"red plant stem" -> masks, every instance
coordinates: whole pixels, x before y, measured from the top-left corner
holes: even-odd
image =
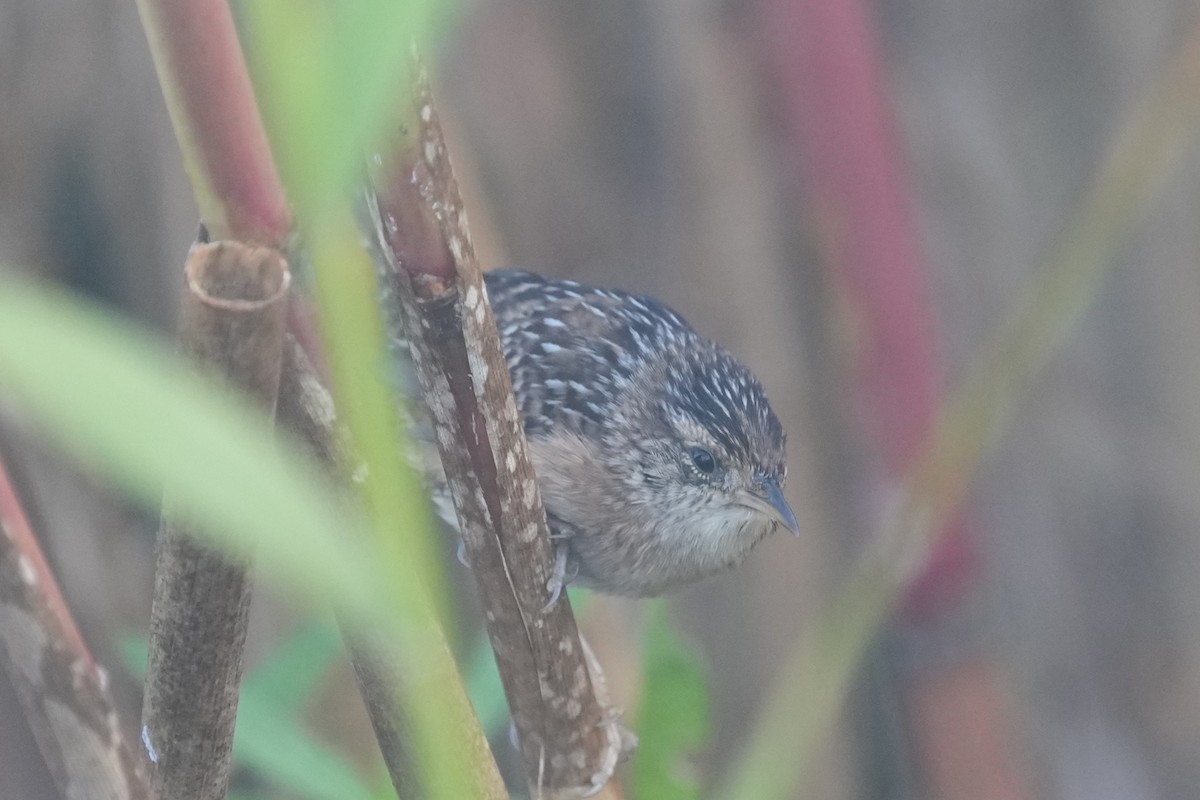
[[[76,625],[56,580],[44,556],[19,498],[4,465],[0,461],[0,522],[5,536],[12,544],[2,543],[6,550],[9,546],[25,560],[40,587],[45,608],[56,622],[63,639],[71,650],[81,657],[89,670],[95,670],[96,664],[83,638]]]
[[[939,406],[942,377],[926,275],[912,211],[912,203],[870,12],[864,0],[764,0],[762,18],[779,90],[778,95],[793,144],[794,167],[809,181],[826,265],[852,313],[856,356],[852,377],[858,411],[877,447],[888,482],[898,482],[933,424]],[[973,582],[974,546],[961,514],[944,528],[924,573],[910,588],[905,612],[920,619],[952,607]]]
[[[991,665],[981,659],[974,659],[914,679],[905,699],[917,717],[912,736],[914,749],[921,759],[932,796],[947,798],[970,798],[974,800],[1028,800],[1036,796],[1032,787],[1031,774],[1017,738],[1017,726],[1013,725],[1011,698],[1007,696]]]
[[[200,212],[216,240],[233,239],[246,243],[281,247],[292,228],[292,214],[271,154],[227,0],[138,0],[139,8]]]
[[[147,800],[152,796],[142,753],[128,742],[108,691],[108,677],[94,660],[73,619],[4,466],[0,460],[0,667],[8,673],[49,771],[63,797],[109,797],[124,800]]]
[[[780,85],[779,94],[797,168],[809,181],[827,268],[853,317],[851,328],[859,333],[852,379],[858,410],[878,450],[886,481],[897,486],[933,427],[939,408],[942,375],[927,277],[912,209],[913,203],[891,110],[877,38],[866,0],[763,0],[763,31]],[[909,720],[927,785],[932,795],[1018,800],[1030,796],[1009,709],[1004,702],[995,670],[984,659],[975,659],[968,670],[934,670],[914,677],[900,688],[911,712]],[[975,541],[961,511],[940,530],[922,574],[908,588],[901,612],[913,623],[933,625],[964,602],[977,580]]]
[[[446,284],[454,283],[457,273],[454,257],[442,235],[437,218],[425,202],[413,202],[412,188],[425,185],[431,180],[428,167],[411,153],[402,153],[379,168],[380,175],[374,182],[381,221],[381,237],[392,252],[397,264],[411,273],[416,280],[425,275]]]
[[[212,240],[234,240],[253,245],[267,245],[286,252],[294,221],[258,109],[250,77],[227,0],[137,0],[197,205]],[[328,368],[310,304],[297,292],[288,307],[288,332],[296,338],[325,385],[329,385]]]

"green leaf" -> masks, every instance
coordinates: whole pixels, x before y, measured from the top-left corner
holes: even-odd
[[[311,622],[293,633],[278,652],[250,673],[245,682],[239,707],[238,723],[234,743],[234,756],[240,763],[299,796],[313,800],[336,800],[340,798],[369,798],[373,792],[346,759],[308,733],[300,716],[307,708],[321,678],[327,673],[342,650],[340,635],[329,620]]]
[[[327,673],[343,650],[340,635],[330,620],[314,620],[291,634],[281,649],[246,677],[244,693],[258,695],[281,711],[299,712],[306,708],[320,681]]]
[[[428,20],[446,3],[369,0],[341,3],[256,0],[245,7],[249,43],[276,160],[305,235],[315,274],[315,297],[337,408],[365,470],[359,489],[398,607],[408,610],[411,637],[397,654],[403,659],[420,658],[430,667],[401,686],[423,784],[430,798],[458,798],[482,791],[479,781],[500,781],[496,771],[470,769],[469,760],[491,757],[481,746],[482,731],[468,729],[474,721],[467,695],[438,627],[448,622],[450,601],[421,482],[402,455],[403,430],[382,369],[386,356],[374,266],[366,254],[347,199],[349,186],[362,169],[364,154],[390,115],[413,113],[407,68],[412,40],[427,33]]]
[[[401,455],[402,433],[379,366],[385,358],[372,269],[346,204],[347,188],[360,169],[362,154],[401,96],[410,43],[447,5],[436,0],[409,3],[381,0],[342,3],[256,0],[241,7],[275,156],[316,268],[318,305],[338,410],[366,467],[360,488],[367,521],[340,504],[300,449],[287,443],[274,448],[260,417],[201,384],[164,353],[105,318],[23,285],[0,286],[10,303],[0,302],[0,386],[12,385],[34,415],[74,454],[99,466],[116,483],[147,504],[156,504],[165,483],[178,510],[227,547],[243,550],[257,538],[265,571],[305,594],[333,602],[394,648],[421,774],[430,798],[458,798],[470,793],[471,784],[496,777],[468,767],[480,738],[471,736],[469,703],[437,624],[449,618],[447,597],[418,480]]]
[[[431,797],[461,797],[473,776],[463,764],[462,722],[468,701],[436,630],[418,585],[394,576],[410,577],[403,539],[394,536],[382,556],[381,537],[367,535],[357,514],[340,501],[299,446],[271,435],[261,414],[196,376],[159,343],[91,307],[11,277],[0,281],[0,392],[15,401],[67,451],[99,467],[106,478],[149,506],[159,503],[164,483],[171,486],[173,506],[200,531],[232,551],[248,552],[254,541],[261,573],[305,600],[332,603],[387,641],[396,642],[401,670],[426,690],[411,709],[420,722],[423,762],[438,781]],[[382,569],[392,569],[392,580],[381,579]],[[402,504],[413,496],[399,491]]]
[[[273,435],[263,415],[230,392],[198,377],[180,358],[149,334],[66,295],[9,276],[0,281],[0,393],[15,403],[68,453],[95,467],[104,478],[151,508],[159,505],[165,483],[171,486],[172,500],[180,515],[228,550],[246,553],[257,549],[264,575],[308,600],[333,600],[386,628],[391,618],[382,602],[391,595],[374,558],[369,557],[359,515],[339,499],[302,448],[285,437]]]
[[[365,149],[407,96],[412,42],[438,43],[459,4],[442,0],[355,0],[351,2],[298,2],[294,0],[254,0],[242,6],[259,98],[277,161],[295,205],[313,211],[326,208],[359,174]]]
[[[408,610],[413,634],[398,655],[424,659],[432,668],[401,686],[422,780],[429,797],[457,799],[483,790],[480,781],[500,781],[496,771],[470,769],[469,759],[491,758],[481,745],[483,732],[467,729],[474,721],[468,697],[437,626],[449,620],[449,598],[419,477],[402,456],[403,430],[380,366],[386,358],[374,266],[365,253],[347,199],[349,184],[359,174],[366,148],[389,115],[413,113],[406,67],[413,38],[424,34],[428,18],[445,3],[368,0],[352,3],[297,2],[293,0],[256,0],[245,7],[250,46],[276,159],[306,238],[315,273],[315,296],[337,407],[366,471],[359,488],[398,606]],[[417,634],[425,636],[426,645],[414,641]]]
[[[140,634],[129,634],[119,638],[117,642],[117,651],[123,664],[140,680],[144,680],[147,668],[148,644],[145,636]]]
[[[650,800],[694,800],[700,797],[699,780],[688,760],[708,739],[711,728],[708,685],[695,648],[683,640],[670,623],[668,603],[659,600],[648,607],[644,644],[644,692],[637,723],[640,741],[633,765],[634,797]]]
[[[500,729],[509,720],[509,712],[507,702],[491,645],[486,632],[481,632],[472,646],[465,660],[464,669],[468,690],[474,707],[484,730],[491,734]]]
[[[312,735],[295,715],[276,703],[277,699],[252,690],[248,684],[239,704],[238,722],[234,742],[234,755],[239,763],[256,771],[277,785],[309,800],[366,800],[374,795],[373,790],[362,780],[357,771],[345,758]]]

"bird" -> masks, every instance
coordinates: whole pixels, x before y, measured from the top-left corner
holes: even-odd
[[[696,331],[681,315],[653,297],[545,277],[522,269],[495,269],[484,276],[552,536],[559,549],[554,595],[568,581],[603,593],[631,597],[656,597],[740,563],[756,544],[779,527],[798,534],[798,522],[784,495],[787,468],[785,432],[758,379],[724,348]]]

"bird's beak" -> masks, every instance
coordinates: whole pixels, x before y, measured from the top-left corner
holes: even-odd
[[[772,478],[763,480],[757,484],[762,493],[753,493],[749,495],[755,500],[751,506],[769,515],[778,523],[784,526],[794,535],[799,535],[799,526],[795,516],[784,496],[777,480]]]

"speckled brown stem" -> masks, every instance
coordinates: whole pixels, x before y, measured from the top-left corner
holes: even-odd
[[[143,735],[152,763],[153,786],[160,797],[175,799],[223,800],[231,768],[231,750],[240,686],[251,582],[247,562],[218,551],[192,533],[172,509],[168,486],[158,547],[147,676],[144,690]],[[279,385],[289,271],[277,250],[249,247],[235,242],[199,243],[192,248],[186,267],[187,288],[181,316],[182,350],[198,367],[234,384],[273,417]]]
[[[389,267],[384,271],[395,332],[408,340],[430,413],[466,549],[485,609],[487,626],[519,739],[528,781],[537,796],[552,798],[579,796],[600,791],[611,776],[620,748],[620,735],[609,711],[596,698],[570,603],[565,596],[547,609],[554,552],[499,339],[426,77],[415,80],[414,104],[408,124],[400,126],[387,154],[374,158],[378,232]]]
[[[0,664],[13,684],[39,748],[62,797],[92,797],[116,800],[146,800],[152,797],[144,758],[125,736],[107,688],[107,674],[93,660],[64,601],[2,462],[0,462]]]

